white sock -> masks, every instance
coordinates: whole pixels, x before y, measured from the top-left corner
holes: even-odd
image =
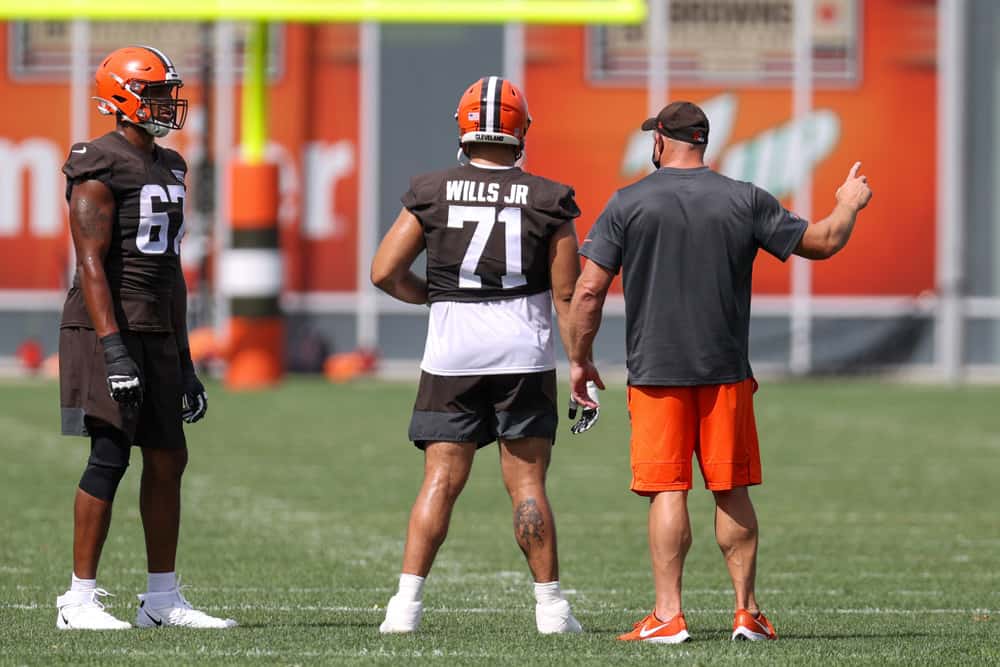
[[[71,580],[71,586],[70,590],[76,592],[90,592],[96,590],[96,579],[80,579],[73,572]]]
[[[152,593],[162,593],[171,592],[177,588],[175,572],[155,573],[150,572],[147,576],[148,585],[147,592]]]
[[[559,580],[550,582],[534,584],[534,590],[536,602],[541,605],[551,604],[564,599],[561,590]]]
[[[404,573],[400,575],[399,582],[398,595],[403,599],[411,601],[422,601],[422,592],[425,581],[425,577]]]

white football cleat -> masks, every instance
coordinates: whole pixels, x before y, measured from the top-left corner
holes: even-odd
[[[582,626],[572,613],[568,601],[564,599],[548,604],[536,604],[535,610],[537,631],[542,634],[552,634],[579,633],[583,632]]]
[[[381,634],[400,634],[411,633],[417,630],[421,621],[423,608],[422,601],[414,601],[402,599],[397,595],[393,595],[387,604],[385,618],[379,628]]]
[[[56,603],[58,608],[56,626],[59,630],[122,630],[132,628],[131,624],[119,620],[104,610],[104,606],[98,598],[111,596],[106,590],[98,588],[92,591],[69,591],[58,597]]]
[[[164,593],[147,593],[138,595],[140,602],[137,612],[136,625],[144,628],[167,627],[183,627],[201,629],[224,629],[238,626],[235,620],[214,617],[194,608],[184,597],[178,587],[172,591]]]

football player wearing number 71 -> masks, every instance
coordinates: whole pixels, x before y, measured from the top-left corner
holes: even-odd
[[[118,49],[102,61],[95,75],[98,111],[116,117],[116,129],[94,140],[73,145],[63,169],[67,179],[70,226],[77,257],[77,272],[63,308],[59,348],[62,433],[90,437],[90,457],[76,493],[74,515],[73,573],[70,590],[56,600],[58,629],[103,630],[131,628],[106,610],[99,598],[109,594],[96,586],[98,564],[109,527],[114,496],[129,463],[132,445],[141,447],[143,464],[140,491],[140,508],[146,543],[148,586],[135,614],[139,627],[228,628],[236,624],[193,609],[180,592],[175,570],[180,514],[181,477],[188,459],[183,423],[200,421],[207,409],[205,390],[195,374],[188,343],[186,319],[187,293],[179,257],[183,229],[186,165],[180,154],[156,144],[156,140],[183,126],[188,102],[178,96],[183,83],[168,56],[152,47],[135,46]]]
[[[510,82],[495,76],[481,79],[465,89],[455,113],[459,131],[459,166],[415,177],[402,199],[403,207],[377,251],[371,269],[373,283],[400,301],[430,305],[429,324],[418,391],[408,437],[424,454],[424,480],[410,515],[398,592],[389,601],[381,633],[410,633],[420,625],[424,581],[447,532],[453,507],[466,482],[476,451],[498,439],[502,476],[512,502],[514,534],[534,578],[536,630],[547,635],[582,631],[560,589],[554,520],[544,485],[557,427],[555,356],[551,311],[554,304],[564,345],[567,340],[566,316],[579,269],[574,219],[580,215],[572,188],[526,172],[518,166],[531,120],[524,95]],[[593,405],[572,430],[581,433],[597,419]],[[412,273],[411,264],[426,250],[426,277]]]

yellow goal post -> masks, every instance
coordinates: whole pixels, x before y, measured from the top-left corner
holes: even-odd
[[[308,22],[356,22],[367,21],[401,23],[503,23],[507,22],[561,24],[639,23],[646,16],[645,0],[496,0],[484,3],[469,2],[465,0],[281,0],[173,0],[168,3],[148,3],[118,0],[45,0],[38,2],[19,0],[0,0],[0,20],[138,20],[161,19],[202,21],[227,20]]]

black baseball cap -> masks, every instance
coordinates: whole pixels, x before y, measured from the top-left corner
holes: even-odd
[[[676,101],[666,106],[654,117],[646,119],[641,125],[641,129],[645,131],[657,130],[660,134],[676,140],[693,144],[707,144],[709,131],[709,121],[703,110],[694,103],[686,101]]]

